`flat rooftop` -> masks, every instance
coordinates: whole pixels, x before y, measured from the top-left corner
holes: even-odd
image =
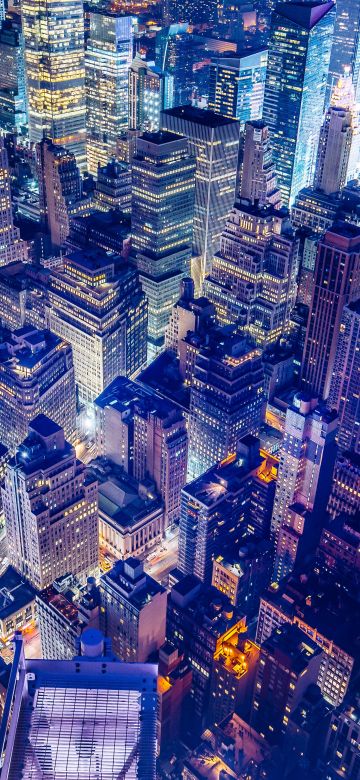
[[[155,487],[151,481],[144,480],[140,483],[128,474],[119,466],[109,463],[100,458],[90,463],[90,469],[99,482],[98,495],[100,513],[113,521],[114,526],[120,530],[130,528],[158,510],[161,511],[163,505],[161,498],[157,493]]]
[[[194,107],[189,105],[184,105],[162,111],[162,115],[166,116],[167,115],[212,128],[220,127],[225,125],[234,124],[238,124],[238,121],[231,118],[228,118],[211,111]]]
[[[11,565],[6,570],[0,577],[0,620],[4,620],[30,603],[35,600],[35,591],[32,587]]]

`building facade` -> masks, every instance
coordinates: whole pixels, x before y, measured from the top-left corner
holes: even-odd
[[[165,129],[188,138],[190,152],[196,159],[194,224],[191,273],[195,283],[196,293],[200,291],[202,284],[220,240],[220,236],[229,213],[234,204],[237,176],[240,126],[237,120],[227,118],[209,111],[205,111],[189,106],[182,106],[161,112],[161,125]]]
[[[54,144],[51,140],[46,138],[37,145],[36,149],[39,190],[40,217],[42,225],[50,234],[52,244],[57,248],[63,246],[70,232],[70,208],[80,201],[81,195],[81,178],[79,169],[77,165],[75,155],[59,145]]]
[[[137,270],[117,255],[94,249],[72,253],[64,259],[64,270],[54,270],[51,276],[49,295],[48,322],[51,330],[71,343],[73,350],[75,377],[80,401],[86,404],[94,400],[113,379],[120,374],[131,375],[142,367],[146,361],[147,303],[140,285]]]
[[[312,2],[308,4],[286,2],[278,6],[272,15],[268,61],[265,89],[263,118],[269,128],[283,205],[291,206],[300,189],[313,183],[315,157],[322,120],[335,13],[333,2]]]
[[[85,168],[85,82],[84,59],[84,21],[82,0],[41,0],[35,4],[32,0],[26,0],[22,6],[22,18],[25,52],[25,60],[30,142],[39,143],[45,135],[74,154],[81,169]]]
[[[133,22],[131,16],[127,16],[116,10],[91,7],[90,16],[90,31],[86,46],[85,67],[87,151],[87,164],[89,172],[96,176],[98,165],[105,166],[116,153],[117,138],[128,128],[128,71],[132,61],[133,33]]]
[[[260,120],[262,117],[265,81],[268,55],[268,51],[264,48],[257,51],[246,53],[240,57],[222,57],[212,61],[210,65],[209,88],[208,109],[218,114],[238,120],[243,131],[246,121]]]
[[[360,300],[359,300],[344,307],[340,324],[340,329],[328,401],[328,408],[337,410],[339,421],[338,443],[341,450],[352,450],[360,455],[360,397],[359,392],[360,364]]]
[[[195,161],[189,153],[187,140],[169,132],[145,133],[137,139],[136,152],[132,162],[132,249],[143,289],[148,301],[148,358],[154,357],[164,343],[165,333],[172,307],[177,301],[181,279],[189,275],[194,211]]]
[[[28,436],[20,446],[15,457],[10,460],[2,493],[10,561],[36,588],[41,589],[48,586],[58,577],[70,571],[83,577],[94,573],[98,565],[98,524],[97,481],[88,477],[84,464],[76,460],[75,449],[65,440],[63,430],[46,416],[40,414],[30,423]]]
[[[0,373],[1,379],[0,402],[0,440],[13,453],[27,435],[29,423],[40,413],[45,414],[61,426],[67,439],[73,441],[75,437],[76,425],[76,402],[75,381],[72,352],[70,345],[49,331],[41,331],[31,326],[26,326],[11,333],[5,331],[0,349]]]
[[[10,174],[8,162],[8,156],[5,148],[3,139],[0,137],[0,197],[1,201],[0,222],[0,267],[18,261],[26,261],[28,256],[28,250],[26,242],[20,238],[20,232],[18,228],[14,226],[11,193]]]

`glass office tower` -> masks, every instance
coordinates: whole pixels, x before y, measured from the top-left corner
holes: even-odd
[[[118,137],[128,129],[128,73],[133,57],[133,41],[132,18],[112,10],[100,8],[99,10],[93,9],[90,14],[90,36],[88,40],[85,61],[87,152],[88,171],[96,176],[98,165],[105,166],[116,152],[116,142]]]
[[[335,12],[333,2],[313,2],[282,3],[273,14],[269,45],[268,65],[265,89],[263,119],[270,129],[275,166],[282,195],[282,203],[286,206],[292,203],[300,190],[312,183],[319,133],[322,122]]]
[[[358,100],[360,87],[359,81],[360,69],[360,4],[352,0],[337,0],[336,5],[336,18],[334,27],[333,42],[330,61],[328,84],[328,98],[330,98],[331,92],[339,78],[343,77],[346,73],[351,76]]]
[[[27,87],[30,141],[35,143],[41,141],[44,135],[73,152],[80,167],[85,167],[85,99],[84,76],[84,24],[82,0],[24,0],[22,4],[22,18],[25,47],[25,60]]]

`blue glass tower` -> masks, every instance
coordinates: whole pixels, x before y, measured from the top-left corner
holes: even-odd
[[[270,131],[275,165],[278,175],[278,183],[281,190],[283,206],[292,204],[298,192],[312,182],[320,129],[322,120],[335,14],[333,2],[321,2],[313,0],[309,2],[289,2],[278,4],[272,16],[263,118]]]

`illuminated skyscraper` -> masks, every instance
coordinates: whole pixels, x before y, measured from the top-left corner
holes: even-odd
[[[56,247],[62,247],[70,232],[69,207],[81,199],[81,178],[74,154],[64,148],[53,143],[50,139],[45,138],[36,146],[38,179],[39,185],[40,215],[43,227],[50,232],[52,244]]]
[[[349,72],[356,94],[360,86],[359,82],[360,68],[360,7],[358,3],[353,0],[336,0],[336,17],[334,27],[333,38],[329,68],[328,85],[328,96],[330,97],[331,92],[338,79],[343,77],[345,72]]]
[[[225,325],[240,321],[258,345],[263,347],[276,341],[289,330],[291,313],[296,301],[298,261],[298,241],[295,237],[290,222],[288,213],[266,204],[262,209],[246,200],[236,203],[230,214],[221,238],[220,247],[213,260],[211,273],[205,280],[204,291],[209,300],[215,305],[220,322]]]
[[[322,3],[318,0],[303,2],[287,2],[278,4],[272,16],[267,73],[265,89],[263,118],[269,129],[283,205],[288,206],[292,204],[300,189],[311,184],[314,174],[315,158],[322,118],[334,20],[334,4],[330,2]]]
[[[261,49],[255,52],[249,51],[238,57],[222,57],[212,61],[210,67],[208,108],[213,111],[224,116],[239,120],[242,130],[246,121],[262,119],[264,90],[268,53],[267,49]]]
[[[129,72],[129,128],[133,130],[150,131],[158,131],[160,127],[160,113],[163,109],[172,108],[172,93],[173,77],[151,64],[151,66],[138,55],[132,62]]]
[[[88,170],[96,177],[98,165],[105,166],[116,153],[116,140],[128,128],[128,71],[132,61],[133,34],[131,17],[110,9],[101,7],[98,9],[92,8],[90,14],[90,36],[87,42],[85,62],[86,108],[87,151]]]
[[[277,545],[274,573],[276,579],[280,579],[291,571],[296,558],[300,539],[305,530],[304,525],[307,521],[303,512],[314,512],[314,538],[316,525],[325,510],[330,490],[331,480],[336,453],[335,437],[337,430],[337,417],[335,412],[328,412],[325,407],[318,405],[317,399],[304,394],[298,394],[294,399],[293,405],[288,408],[286,415],[284,437],[280,453],[280,459],[271,526],[271,531]]]
[[[1,64],[0,79],[0,129],[7,132],[23,132],[27,123],[27,112],[24,63],[24,43],[21,25],[21,17],[14,13],[1,23],[1,10],[0,12],[0,60]]]
[[[41,331],[28,324],[12,332],[1,333],[0,360],[0,441],[13,451],[27,435],[29,422],[39,413],[46,414],[63,428],[66,438],[73,441],[75,437],[76,425],[76,404],[75,381],[71,346],[49,331]]]
[[[0,266],[6,265],[14,261],[27,260],[28,252],[26,243],[20,237],[20,230],[14,226],[11,196],[10,173],[8,166],[8,158],[3,139],[0,136],[0,239]]]
[[[314,184],[315,188],[321,189],[327,196],[338,192],[346,185],[349,160],[352,142],[352,117],[350,111],[339,107],[331,106],[326,113],[324,122],[321,128]]]
[[[98,488],[96,479],[87,474],[85,466],[77,460],[74,448],[65,440],[63,428],[41,413],[30,423],[28,435],[18,449],[16,455],[9,463],[2,492],[10,563],[38,589],[46,587],[59,577],[70,571],[84,578],[95,573],[98,565]]]
[[[75,154],[79,166],[83,168],[85,164],[85,116],[84,55],[84,24],[82,0],[24,0],[21,7],[24,39],[30,142],[41,142],[44,134],[58,144]]]
[[[344,306],[358,299],[360,292],[360,228],[350,223],[338,223],[326,232],[319,242],[315,264],[313,291],[308,321],[302,364],[302,379],[304,386],[326,400],[329,395],[340,331],[340,325]]]
[[[147,303],[140,286],[137,270],[117,255],[94,249],[82,252],[77,251],[64,258],[64,270],[53,270],[50,282],[48,319],[51,330],[69,342],[73,348],[75,375],[80,400],[85,404],[93,401],[119,373],[130,376],[146,363]]]
[[[226,220],[234,204],[237,176],[240,126],[238,121],[207,111],[188,106],[182,106],[162,112],[161,123],[163,128],[188,138],[190,153],[196,158],[195,201],[193,243],[193,257],[191,265],[191,274],[195,282],[196,292],[199,292],[206,274],[209,270],[213,256],[217,250]]]
[[[281,195],[277,185],[277,177],[273,160],[268,128],[262,120],[246,122],[245,129],[243,156],[241,175],[240,197],[260,206],[271,204],[277,209],[281,204]]]
[[[257,434],[260,426],[263,400],[263,373],[260,350],[242,336],[230,335],[219,329],[209,339],[209,343],[200,349],[195,365],[190,405],[188,474],[191,479],[195,478],[219,461],[236,452],[239,440],[248,433]]]
[[[137,141],[137,151],[132,163],[132,247],[142,286],[149,303],[149,325],[148,329],[149,357],[154,355],[164,343],[166,327],[170,317],[172,306],[177,302],[181,279],[189,275],[194,207],[195,171],[195,160],[189,153],[187,140],[171,132],[145,133]]]
[[[360,375],[360,299],[344,307],[340,324],[340,329],[328,401],[328,408],[338,410],[339,420],[339,432],[338,436],[339,446],[344,450],[353,450],[360,455],[360,395],[359,391]]]

